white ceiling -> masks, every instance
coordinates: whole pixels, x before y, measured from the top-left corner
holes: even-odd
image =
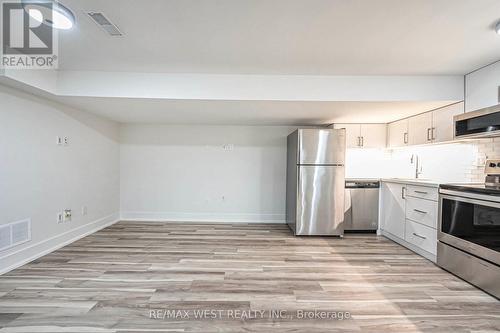
[[[500,0],[202,0],[59,0],[75,11],[78,23],[73,30],[60,32],[58,77],[68,77],[61,73],[70,73],[70,80],[60,85],[65,93],[58,93],[42,87],[44,78],[18,84],[19,88],[44,97],[121,122],[193,124],[290,125],[324,124],[331,122],[388,122],[457,102],[456,98],[408,98],[391,100],[365,98],[378,89],[361,89],[359,85],[350,85],[347,76],[359,77],[377,75],[392,78],[396,75],[410,78],[425,75],[441,78],[445,75],[462,75],[500,59],[500,36],[494,33],[494,25],[500,18]],[[219,99],[207,100],[204,96],[193,100],[175,99],[180,97],[157,98],[166,89],[164,84],[156,84],[143,73],[162,73],[170,78],[176,73],[213,74],[242,74],[283,75],[285,82],[272,89],[287,88],[294,85],[291,75],[317,75],[326,78],[335,76],[344,89],[352,89],[360,99],[325,99],[321,101],[300,101],[300,95],[316,95],[320,89],[309,85],[298,88],[300,92],[282,101],[257,98],[253,101]],[[85,11],[101,11],[126,34],[117,38],[110,37],[85,15]],[[169,85],[168,93],[176,92],[183,96],[193,87],[204,92],[212,90],[195,80],[188,85]],[[145,83],[122,81],[117,71],[141,76]],[[129,98],[131,94],[123,94],[121,98],[114,97],[126,90],[143,92],[156,98]],[[243,79],[237,88],[247,91],[250,86]],[[323,84],[322,89],[336,95],[337,90]],[[263,97],[269,95],[266,87],[257,87]],[[13,80],[5,78],[0,81],[11,86]],[[104,71],[108,80],[100,80]]]
[[[265,101],[224,101],[202,100],[177,100],[77,97],[56,97],[57,101],[73,107],[91,112],[122,123],[158,123],[181,124],[244,125],[310,125],[347,122],[376,123],[385,123],[430,110],[452,103],[443,101],[437,102],[297,102]]]
[[[84,70],[144,72],[297,74],[344,75],[410,75],[463,74],[500,59],[500,37],[493,32],[494,23],[500,18],[500,0],[494,0],[302,0],[65,0],[61,0],[77,14],[78,26],[74,30],[61,32],[60,55],[60,69],[65,70]],[[85,15],[83,11],[103,11],[126,35],[120,38],[109,37]]]

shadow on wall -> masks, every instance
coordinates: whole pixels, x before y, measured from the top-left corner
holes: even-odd
[[[143,145],[176,146],[217,146],[221,147],[225,144],[232,144],[236,146],[273,147],[286,145],[286,136],[297,128],[296,127],[284,126],[225,126],[203,125],[165,125],[143,124],[122,124],[120,134],[120,142],[124,144]]]
[[[58,102],[54,102],[50,101],[50,97],[47,93],[46,99],[41,98],[0,84],[0,93],[3,93],[20,98],[20,99],[27,100],[34,103],[41,104],[51,107],[56,110],[63,113],[69,117],[113,141],[118,142],[119,138],[119,124],[115,122],[93,114],[88,112],[78,110],[64,105]]]

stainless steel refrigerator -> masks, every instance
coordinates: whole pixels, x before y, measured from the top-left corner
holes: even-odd
[[[314,235],[343,236],[345,177],[345,129],[298,129],[287,137],[287,178],[286,217],[287,223],[295,235]]]

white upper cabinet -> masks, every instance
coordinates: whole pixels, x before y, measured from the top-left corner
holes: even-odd
[[[334,129],[345,129],[346,131],[346,144],[347,148],[358,148],[360,147],[361,139],[360,140],[361,134],[361,128],[360,124],[334,124]]]
[[[382,148],[386,147],[387,135],[387,124],[361,124],[361,141],[362,147],[367,148]]]
[[[346,129],[346,144],[347,148],[384,148],[386,145],[386,134],[387,130],[386,124],[334,124],[334,129],[340,129],[342,128]]]
[[[388,146],[393,148],[394,147],[399,147],[404,146],[408,144],[408,119],[404,119],[388,124]]]
[[[432,130],[433,126],[432,121],[432,112],[428,112],[409,118],[409,145],[417,145],[424,144],[432,142]]]
[[[433,142],[441,142],[452,141],[454,138],[454,122],[453,120],[454,116],[464,113],[464,102],[454,104],[446,107],[435,110],[432,114],[433,120],[433,127],[432,134]]]
[[[499,89],[500,85],[500,61],[468,74],[465,78],[465,83],[466,87],[465,92],[465,111],[467,112],[474,111],[479,109],[496,105],[500,103],[499,99],[500,95]]]

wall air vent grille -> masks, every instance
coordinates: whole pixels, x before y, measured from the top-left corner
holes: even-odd
[[[115,37],[119,36],[123,36],[123,33],[119,30],[117,26],[112,23],[103,13],[97,12],[87,12],[87,15],[99,26],[111,36]]]
[[[24,220],[18,222],[12,223],[11,227],[12,239],[12,244],[16,245],[19,244],[29,241],[31,238],[30,232],[31,226],[31,221],[29,220]]]
[[[0,226],[0,251],[22,244],[31,240],[31,220],[29,219],[24,220]]]
[[[11,247],[11,226],[9,225],[3,225],[5,226],[0,226],[0,251]]]

